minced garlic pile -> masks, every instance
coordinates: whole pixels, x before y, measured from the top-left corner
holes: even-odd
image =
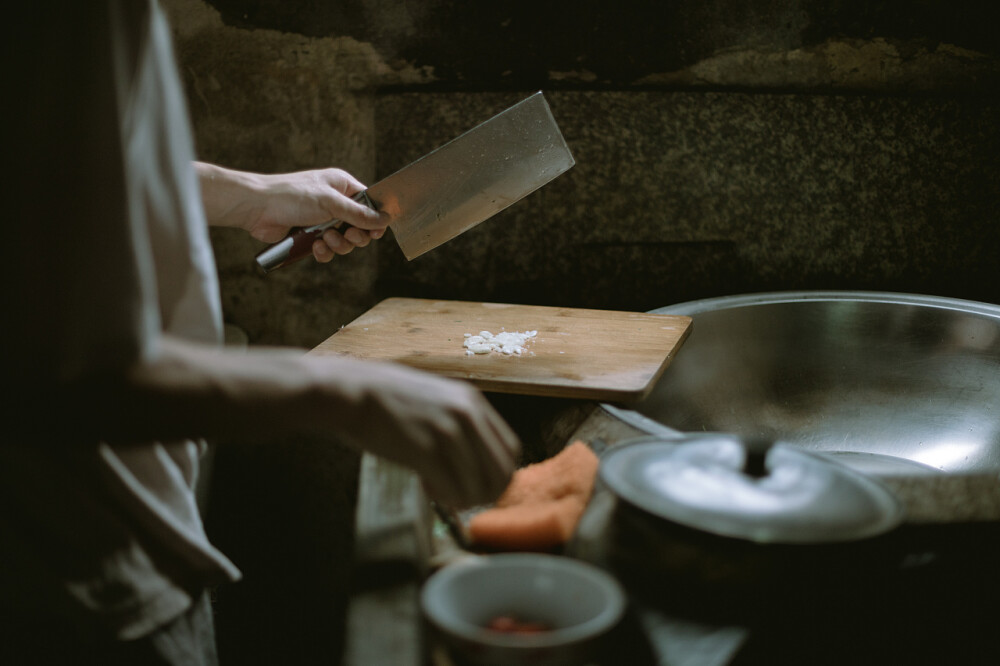
[[[488,331],[480,331],[477,336],[466,332],[464,344],[467,355],[480,354],[487,354],[493,351],[508,355],[520,355],[526,351],[525,345],[529,340],[537,335],[537,331],[515,332],[509,332],[503,331],[495,335]]]

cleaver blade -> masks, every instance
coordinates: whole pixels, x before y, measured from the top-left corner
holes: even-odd
[[[558,127],[542,92],[536,92],[354,196],[356,200],[388,215],[390,228],[405,257],[411,260],[461,234],[535,191],[572,167],[575,161]],[[344,222],[333,220],[311,227],[295,229],[282,241],[257,255],[257,264],[265,273],[310,255],[312,242],[328,228],[341,226]]]

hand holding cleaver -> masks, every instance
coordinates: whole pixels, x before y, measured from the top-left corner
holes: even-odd
[[[575,162],[541,92],[537,92],[354,196],[354,200],[389,215],[393,235],[407,259],[411,260],[464,232],[518,201],[572,167]],[[331,220],[322,224],[293,229],[287,237],[257,255],[256,263],[266,273],[309,256],[313,241],[327,229],[344,225],[341,220]]]

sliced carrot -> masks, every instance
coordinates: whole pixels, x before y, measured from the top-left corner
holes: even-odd
[[[509,486],[497,501],[495,506],[509,506],[528,502],[549,500],[571,495],[590,495],[599,463],[597,457],[584,442],[575,441],[553,457],[541,462],[526,466],[516,471]]]
[[[525,504],[509,507],[488,509],[472,517],[469,524],[469,531],[474,543],[484,547],[499,550],[524,550],[537,551],[548,550],[566,542],[571,536],[585,508],[584,502],[579,497],[567,497],[539,504]]]
[[[507,489],[493,507],[473,516],[469,524],[469,532],[475,544],[498,550],[549,550],[568,541],[585,509],[593,488],[599,461],[594,453],[583,442],[575,441],[550,459],[523,468],[517,471]]]

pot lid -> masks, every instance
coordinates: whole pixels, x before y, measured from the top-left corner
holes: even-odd
[[[619,498],[646,512],[692,528],[719,535],[766,543],[803,544],[851,541],[878,535],[901,524],[904,510],[894,495],[880,483],[843,465],[791,445],[743,439],[734,435],[709,433],[668,440],[644,438],[622,444],[605,452],[601,459],[600,478]]]

